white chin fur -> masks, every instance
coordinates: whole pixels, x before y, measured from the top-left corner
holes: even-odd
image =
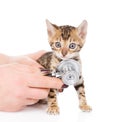
[[[76,57],[77,56],[79,56],[79,53],[77,52],[72,54],[66,55],[64,58],[61,54],[57,54],[55,53],[56,56],[61,59],[64,60]]]

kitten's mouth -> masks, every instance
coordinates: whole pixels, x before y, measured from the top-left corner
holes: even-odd
[[[61,57],[61,59],[65,60],[66,59],[70,59],[67,57]]]
[[[59,56],[60,59],[64,60],[72,58],[72,57],[65,55],[67,56]]]
[[[69,59],[70,58],[64,57],[57,57],[63,60]]]
[[[58,58],[65,60],[65,59],[69,59],[69,57],[67,56],[58,56]]]
[[[57,55],[55,56],[63,60],[68,59],[68,57],[67,56]]]
[[[73,58],[75,56],[73,55],[66,55],[64,56],[60,54],[55,54],[57,58],[64,60]]]

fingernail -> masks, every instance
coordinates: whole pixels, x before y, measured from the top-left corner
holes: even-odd
[[[50,70],[48,69],[40,68],[40,71],[45,75],[49,75],[50,74]]]
[[[67,88],[68,86],[69,85],[63,84],[61,88]]]
[[[57,91],[62,92],[63,92],[64,89],[60,89]]]

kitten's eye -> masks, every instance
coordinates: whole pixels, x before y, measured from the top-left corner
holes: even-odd
[[[58,48],[62,47],[61,46],[61,43],[59,42],[55,42],[55,46]]]
[[[75,49],[76,45],[75,43],[71,43],[69,46],[70,49]]]

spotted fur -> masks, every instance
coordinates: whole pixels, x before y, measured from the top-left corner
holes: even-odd
[[[79,53],[85,42],[87,31],[87,21],[84,20],[78,27],[68,26],[69,25],[62,26],[58,26],[49,22],[50,21],[46,20],[48,36],[49,40],[50,47],[51,45],[52,52],[49,52],[45,54],[36,61],[46,68],[51,70],[52,71],[56,71],[56,68],[59,63],[63,60],[68,59],[73,59],[77,61],[81,64],[81,62],[80,58]],[[91,107],[87,105],[85,94],[83,77],[81,75],[81,77],[78,83],[74,86],[78,94],[79,101],[80,107],[81,110],[86,111],[90,111],[91,109]],[[57,100],[56,89],[50,89],[50,91],[48,97],[48,113],[51,114],[58,114],[59,112],[59,108],[57,102]],[[82,72],[81,73],[82,75]]]

